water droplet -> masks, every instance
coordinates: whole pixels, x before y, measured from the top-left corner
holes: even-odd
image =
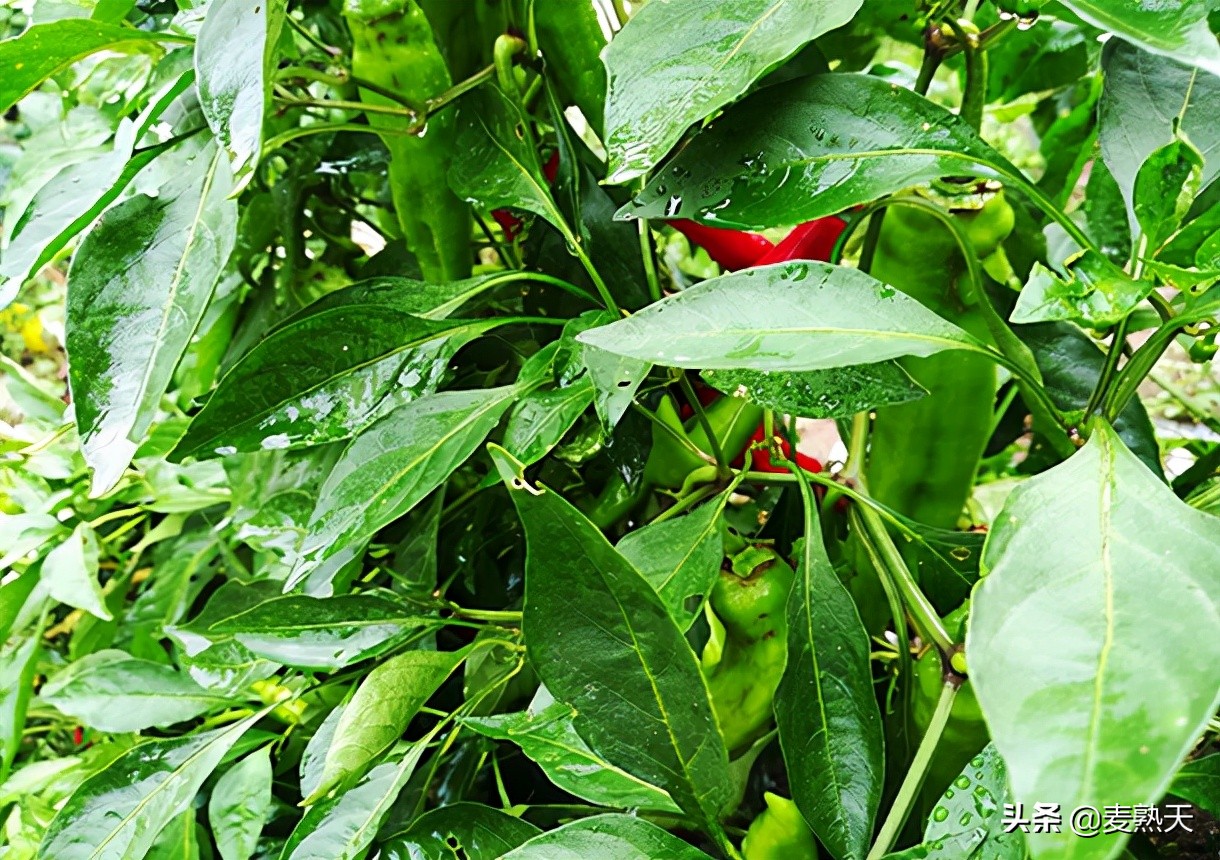
[[[969,825],[973,817],[972,813],[966,812],[960,817],[959,822],[960,826],[964,827]]]
[[[971,781],[969,777],[965,775],[961,775],[953,782],[959,789],[966,789],[970,787]]]
[[[949,812],[944,806],[937,806],[932,815],[933,820],[937,822],[943,822],[948,819]]]
[[[970,765],[976,768],[982,768],[984,765],[984,760],[982,756],[976,756],[971,760]]]

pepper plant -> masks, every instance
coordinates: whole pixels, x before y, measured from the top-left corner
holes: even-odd
[[[1220,847],[1220,389],[1214,356],[1220,309],[1220,50],[1210,3],[1102,0],[5,0],[0,9],[0,298],[5,324],[0,436],[0,839],[4,860],[540,858],[1070,860],[1215,856]]]

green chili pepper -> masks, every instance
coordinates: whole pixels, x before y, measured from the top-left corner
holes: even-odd
[[[947,351],[927,357],[902,359],[903,366],[930,394],[913,402],[878,409],[871,434],[867,476],[869,491],[878,501],[919,522],[942,528],[955,528],[972,489],[979,462],[991,432],[997,378],[995,364],[985,356],[964,351]],[[895,206],[885,216],[872,269],[876,278],[901,290],[986,343],[992,339],[976,297],[959,288],[966,267],[951,234],[934,215],[911,207]],[[993,253],[1013,227],[1013,212],[999,191],[978,210],[956,213],[981,260]]]
[[[601,137],[604,127],[604,105],[607,87],[606,73],[599,54],[608,41],[607,26],[599,16],[598,5],[592,0],[533,0],[533,16],[538,45],[543,55],[548,79],[557,90],[562,102],[578,106],[592,129]]]
[[[436,42],[445,58],[453,81],[465,79],[492,62],[493,48],[496,38],[507,30],[507,2],[500,0],[416,0],[428,19]]]
[[[952,706],[949,719],[930,763],[923,791],[924,799],[934,803],[954,779],[988,742],[989,737],[979,704],[967,679],[959,690]],[[916,661],[914,669],[915,681],[912,700],[912,717],[920,737],[926,730],[935,709],[943,683],[943,670],[940,652],[935,648],[930,648]],[[969,612],[969,600],[943,619],[947,631],[954,641],[962,641]]]
[[[671,489],[682,487],[688,475],[696,469],[711,464],[714,451],[702,422],[695,416],[683,423],[672,400],[667,396],[662,398],[655,414],[660,426],[654,426],[652,451],[645,472],[646,478],[655,486]],[[743,398],[721,396],[704,408],[704,414],[724,456],[731,462],[745,450],[764,415],[764,408]],[[701,457],[682,440],[687,441],[706,456]]]
[[[446,178],[455,144],[454,109],[447,108],[428,118],[423,132],[415,133],[417,122],[408,115],[368,112],[369,124],[379,132],[390,153],[389,179],[397,217],[408,247],[415,256],[425,280],[441,283],[468,277],[472,266],[471,240],[472,218],[469,207],[450,191]],[[352,73],[356,76],[402,97],[405,101],[421,110],[428,99],[445,91],[453,81],[427,18],[415,0],[346,0],[344,12],[353,36]],[[396,101],[373,91],[361,90],[364,103],[402,108]]]
[[[751,823],[742,844],[743,860],[818,860],[817,846],[811,831],[792,800],[766,791],[763,798],[767,806]]]
[[[773,699],[786,663],[786,604],[794,579],[794,572],[784,559],[770,548],[751,546],[733,556],[729,570],[722,570],[709,598],[710,612],[720,626],[704,651],[703,664],[714,710],[729,752],[737,754],[765,733],[773,718]]]

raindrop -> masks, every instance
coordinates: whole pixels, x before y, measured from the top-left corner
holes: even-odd
[[[941,806],[937,806],[932,815],[933,820],[937,822],[943,822],[947,820],[949,813],[945,807]]]
[[[963,774],[956,778],[954,784],[961,789],[966,789],[970,787],[971,781],[969,777]]]

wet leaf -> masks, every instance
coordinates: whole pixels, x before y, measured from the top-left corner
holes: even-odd
[[[453,855],[455,851],[461,851],[464,860],[495,860],[542,832],[537,827],[512,815],[479,803],[459,802],[429,811],[414,821],[406,831],[383,844],[380,850],[383,860],[429,860]]]
[[[248,860],[254,854],[260,834],[271,812],[273,775],[269,746],[265,746],[247,756],[224,773],[213,788],[208,807],[208,816],[222,860]]]
[[[896,361],[888,361],[820,370],[797,372],[742,370],[709,370],[702,373],[703,379],[723,393],[745,397],[754,402],[785,414],[814,419],[847,418],[859,412],[882,406],[908,402],[922,397],[927,394]]]
[[[653,824],[634,816],[607,814],[579,820],[539,835],[503,856],[502,860],[655,860],[663,857],[667,860],[710,860],[709,855]]]

